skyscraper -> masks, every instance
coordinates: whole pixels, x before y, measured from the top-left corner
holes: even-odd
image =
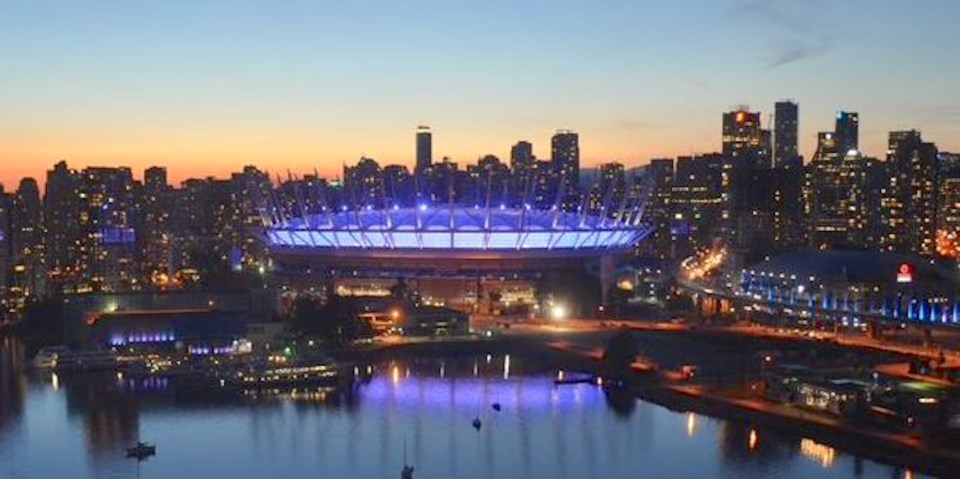
[[[937,147],[932,143],[924,142],[918,130],[890,132],[885,176],[886,182],[881,191],[880,210],[881,224],[880,249],[887,251],[900,251],[931,255],[935,252],[936,231],[938,208],[937,188],[939,180],[939,164]]]
[[[840,155],[845,155],[852,150],[859,150],[859,117],[857,112],[851,112],[839,111],[837,114],[835,130],[834,131],[837,150]]]
[[[79,224],[80,232],[80,280],[76,284],[76,292],[95,290],[114,291],[125,291],[137,287],[139,280],[139,271],[136,261],[135,202],[132,171],[127,167],[88,167],[81,171],[78,177],[80,206]]]
[[[941,170],[938,191],[938,214],[937,223],[938,253],[942,255],[956,255],[960,254],[956,246],[960,243],[960,154],[955,154],[940,152],[940,159]]]
[[[417,127],[416,134],[416,157],[415,174],[420,175],[432,166],[432,134],[429,127],[421,125]]]
[[[15,195],[5,192],[2,184],[0,184],[0,319],[2,319],[10,309],[8,293],[8,288],[10,284],[13,259],[13,247],[12,242],[13,222]]]
[[[379,208],[383,207],[384,194],[383,177],[381,168],[377,161],[371,158],[362,157],[354,167],[344,166],[344,188],[347,195],[347,199],[351,206],[359,208],[372,207]]]
[[[791,101],[780,101],[775,104],[774,131],[774,151],[773,164],[775,168],[785,168],[796,167],[799,158],[798,141],[798,104]]]
[[[52,169],[47,171],[43,207],[46,230],[45,246],[46,263],[49,279],[56,285],[67,283],[75,279],[79,274],[79,263],[81,235],[79,227],[80,217],[80,198],[79,183],[76,171],[69,168],[65,161],[60,161]]]
[[[531,143],[526,141],[520,141],[511,147],[510,161],[512,201],[517,204],[528,201],[532,194],[533,187],[536,158],[533,152],[533,147]]]
[[[751,167],[769,167],[769,159],[764,131],[761,127],[760,112],[751,112],[742,108],[734,111],[723,113],[722,145],[723,153],[727,160],[730,168]]]
[[[138,263],[141,268],[145,281],[151,282],[163,288],[169,283],[173,271],[171,218],[172,198],[171,188],[167,181],[167,170],[161,167],[152,167],[145,170],[143,185],[137,187],[137,207],[136,238],[138,257]]]
[[[578,134],[569,130],[558,130],[551,139],[551,160],[558,184],[557,196],[562,208],[569,210],[575,208],[579,201],[580,152]]]
[[[34,178],[23,178],[20,183],[16,195],[13,216],[12,232],[13,260],[15,264],[15,271],[14,280],[22,289],[25,296],[37,294],[43,290],[45,277],[43,236],[44,232],[43,212],[38,185]]]
[[[867,206],[867,164],[861,154],[854,149],[844,149],[837,144],[837,138],[834,133],[823,132],[819,134],[817,151],[813,160],[809,166],[810,184],[809,211],[809,237],[813,247],[824,249],[866,248]]]
[[[533,146],[530,142],[521,140],[511,147],[510,164],[511,169],[516,169],[521,165],[530,165],[535,159],[533,152]]]
[[[745,253],[760,254],[783,248],[785,244],[777,244],[780,238],[786,238],[787,234],[780,234],[775,228],[788,223],[777,220],[793,214],[775,209],[800,200],[792,196],[799,191],[799,175],[793,174],[796,184],[790,184],[790,175],[775,175],[770,171],[772,166],[772,148],[770,131],[762,129],[760,113],[741,108],[723,114],[722,133],[723,158],[722,181],[722,196],[724,208],[721,217],[725,237],[730,245]]]

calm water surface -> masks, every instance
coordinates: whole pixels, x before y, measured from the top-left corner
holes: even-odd
[[[676,412],[645,402],[610,396],[594,385],[553,386],[555,373],[506,356],[396,362],[372,366],[370,376],[348,392],[302,397],[240,397],[191,391],[171,382],[122,380],[113,376],[72,378],[30,373],[24,347],[11,339],[0,340],[0,478],[136,478],[137,463],[124,459],[124,448],[140,438],[157,444],[158,455],[140,466],[143,478],[397,478],[403,462],[405,442],[407,461],[417,466],[417,479],[470,478],[789,478],[835,477],[906,478],[923,476],[856,457],[814,441],[693,414]],[[471,422],[478,415],[484,423],[480,431],[473,430]],[[502,403],[502,412],[493,411],[491,404]]]

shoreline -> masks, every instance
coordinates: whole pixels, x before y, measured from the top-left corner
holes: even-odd
[[[753,408],[742,401],[711,393],[695,392],[689,387],[660,382],[650,376],[656,373],[634,371],[631,376],[635,383],[628,390],[636,398],[676,412],[691,412],[725,420],[772,429],[795,436],[799,439],[808,438],[853,455],[940,478],[960,477],[960,453],[930,448],[920,440],[897,443],[894,433],[872,430],[817,413],[798,410],[794,415],[772,409]],[[332,356],[344,360],[368,362],[378,362],[410,357],[491,354],[513,354],[543,360],[553,368],[575,370],[587,373],[602,374],[602,367],[594,358],[571,351],[561,350],[532,338],[501,338],[491,339],[470,339],[390,344],[361,349],[336,351]]]

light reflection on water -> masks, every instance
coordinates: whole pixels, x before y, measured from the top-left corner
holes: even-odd
[[[677,413],[655,405],[607,393],[592,384],[554,386],[558,371],[538,370],[516,356],[394,362],[368,369],[373,374],[349,391],[323,391],[257,399],[187,391],[170,381],[55,376],[30,377],[23,373],[23,351],[6,342],[0,350],[0,477],[135,478],[136,466],[123,458],[123,448],[139,439],[155,442],[159,455],[143,465],[143,477],[306,478],[396,478],[403,463],[403,442],[408,444],[407,460],[418,468],[416,478],[569,478],[700,477],[705,478],[916,477],[909,472],[863,460],[807,438],[793,437],[690,413]],[[472,418],[482,419],[480,431],[471,427]]]

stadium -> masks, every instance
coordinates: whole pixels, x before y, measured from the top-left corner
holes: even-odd
[[[638,202],[604,215],[588,214],[582,207],[571,213],[556,207],[549,209],[501,206],[495,207],[420,204],[415,207],[353,208],[272,220],[266,229],[265,240],[278,274],[303,281],[330,280],[339,294],[384,293],[397,278],[416,281],[423,294],[437,298],[436,302],[454,307],[477,301],[482,292],[496,288],[499,297],[518,291],[517,301],[531,300],[530,284],[543,277],[564,272],[590,271],[605,288],[612,284],[618,258],[628,255],[652,228],[642,222],[643,206]]]

